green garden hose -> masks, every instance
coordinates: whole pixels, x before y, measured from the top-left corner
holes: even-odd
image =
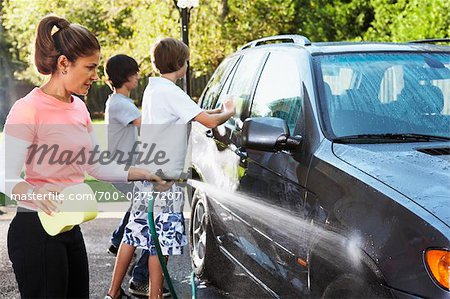
[[[153,212],[154,204],[154,200],[153,196],[149,196],[148,213],[148,220],[150,232],[155,244],[155,246],[158,256],[159,261],[162,268],[165,279],[171,294],[174,299],[178,298],[172,283],[172,281],[168,272],[165,259],[162,253],[157,232],[155,226]],[[192,299],[196,299],[196,291],[194,277],[194,271],[192,271],[190,280],[191,282]]]
[[[190,279],[191,287],[191,289],[192,299],[196,299],[196,292],[195,277],[194,279],[195,274],[193,270],[191,273]]]

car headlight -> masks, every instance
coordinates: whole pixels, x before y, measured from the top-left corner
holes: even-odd
[[[434,279],[439,285],[447,290],[450,290],[449,284],[450,280],[450,251],[443,249],[428,249],[425,253],[425,261],[429,271]]]

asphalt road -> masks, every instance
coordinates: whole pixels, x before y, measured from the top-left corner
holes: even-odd
[[[85,240],[89,260],[90,274],[90,288],[91,298],[104,298],[108,289],[114,264],[114,257],[105,253],[109,245],[109,240],[111,233],[119,222],[121,213],[104,212],[99,214],[98,218],[81,226]],[[13,271],[8,256],[6,246],[7,233],[10,221],[14,214],[14,210],[8,208],[8,213],[0,216],[0,298],[20,298]],[[190,274],[191,268],[188,247],[186,247],[184,255],[172,257],[168,266],[177,294],[179,298],[191,298]],[[196,280],[197,288],[197,298],[218,298],[218,299],[234,297],[202,282]],[[126,291],[128,287],[129,276],[126,276],[123,286]]]

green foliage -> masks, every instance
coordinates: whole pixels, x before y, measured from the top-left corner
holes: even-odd
[[[7,0],[3,12],[3,22],[11,41],[11,51],[17,61],[21,62],[22,68],[18,69],[16,76],[21,79],[25,79],[39,85],[43,78],[37,74],[32,64],[32,47],[36,26],[40,18],[50,13],[66,17],[69,21],[82,24],[94,32],[102,45],[102,59],[118,53],[127,53],[139,61],[142,75],[150,75],[152,71],[149,56],[150,47],[158,38],[167,36],[180,37],[179,11],[172,0],[137,0],[131,6],[128,0],[61,0],[57,1],[39,0]],[[191,11],[190,33],[191,63],[197,76],[211,72],[225,56],[250,40],[269,35],[296,32],[296,23],[295,0],[255,0],[247,1],[233,0],[223,1],[201,1],[201,5]]]
[[[450,1],[446,0],[261,0],[220,0],[210,1],[202,0],[199,6],[191,10],[190,29],[191,65],[196,76],[211,73],[224,57],[244,44],[254,39],[276,34],[295,33],[303,34],[313,41],[362,40],[400,41],[423,38],[450,36]],[[43,80],[32,67],[32,45],[36,26],[39,19],[51,12],[86,26],[96,34],[102,46],[102,57],[103,61],[112,55],[119,53],[125,53],[135,58],[140,63],[142,76],[152,75],[149,53],[150,47],[157,38],[167,36],[180,37],[179,12],[174,0],[136,0],[131,3],[127,0],[4,0],[2,18],[13,58],[19,66],[16,72],[17,77],[38,84]]]
[[[224,22],[224,35],[227,41],[235,48],[236,48],[254,39],[272,35],[281,34],[296,32],[296,25],[294,21],[296,16],[295,7],[295,1],[291,0],[250,0],[246,1],[236,0],[229,0],[230,8],[229,13]]]
[[[214,68],[221,62],[224,57],[233,51],[232,45],[228,43],[223,31],[224,23],[224,16],[223,8],[220,1],[205,1],[198,7],[192,10],[191,9],[190,26],[191,67],[192,65],[196,72],[194,75],[197,77],[203,74],[211,73]]]
[[[425,0],[400,0],[396,1],[388,0],[372,0],[371,2],[375,10],[375,19],[372,25],[364,35],[366,39],[386,41],[405,41],[430,38],[439,38],[450,37],[450,1],[446,0],[435,0],[431,1]]]
[[[324,41],[361,40],[363,34],[369,27],[373,19],[373,8],[368,0],[355,0],[351,1],[339,0],[330,1],[326,0],[313,0],[311,1],[298,1],[299,21],[299,25],[298,32],[309,37],[313,41]]]
[[[134,57],[140,64],[141,74],[148,75],[152,73],[150,58],[150,50],[151,46],[159,38],[170,36],[177,38],[180,36],[180,27],[178,24],[179,13],[173,5],[172,1],[166,1],[160,0],[141,4],[140,8],[135,8],[130,16],[128,16],[130,20],[134,20],[133,30],[133,36],[126,43],[126,51],[122,50],[125,53]]]
[[[24,68],[19,70],[16,76],[20,79],[26,79],[36,84],[40,83],[42,78],[34,69],[32,65],[32,49],[36,27],[39,20],[47,14],[52,13],[67,18],[69,21],[82,24],[91,30],[96,34],[103,49],[103,56],[120,49],[124,49],[133,34],[134,28],[134,22],[127,18],[135,7],[130,7],[128,1],[118,0],[113,1],[107,0],[62,0],[58,1],[36,0],[10,0],[5,2],[5,6],[3,10],[3,23],[11,40],[12,50],[15,59],[23,63]]]
[[[6,201],[5,199],[5,195],[2,193],[0,193],[0,206],[4,206]]]

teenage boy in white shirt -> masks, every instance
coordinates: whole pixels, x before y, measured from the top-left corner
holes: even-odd
[[[207,111],[202,109],[184,92],[174,83],[179,79],[183,78],[187,69],[187,62],[189,58],[189,48],[181,41],[171,38],[160,39],[152,48],[151,57],[153,68],[162,76],[150,78],[143,97],[141,132],[140,136],[142,156],[146,156],[145,151],[152,151],[154,155],[153,159],[141,162],[139,156],[135,164],[148,169],[160,170],[165,177],[179,179],[186,167],[186,159],[190,129],[189,123],[196,121],[209,128],[213,128],[225,122],[235,114],[235,105],[231,99],[226,100],[221,108]],[[148,263],[150,276],[149,287],[149,298],[161,298],[163,287],[163,273],[157,256],[153,238],[148,234],[147,211],[147,199],[145,195],[152,191],[152,185],[143,183],[135,185],[139,190],[138,194],[144,195],[142,199],[134,201],[129,222],[125,231],[124,242],[117,258],[126,260],[130,259],[136,247],[148,248],[150,252]],[[156,197],[154,206],[155,224],[162,251],[167,260],[168,256],[182,254],[183,246],[187,244],[187,240],[184,227],[183,210],[185,189],[175,184],[166,192],[167,198]],[[108,294],[112,297],[119,293],[123,275],[113,275],[113,280]],[[118,273],[125,273],[125,270],[117,269]]]

